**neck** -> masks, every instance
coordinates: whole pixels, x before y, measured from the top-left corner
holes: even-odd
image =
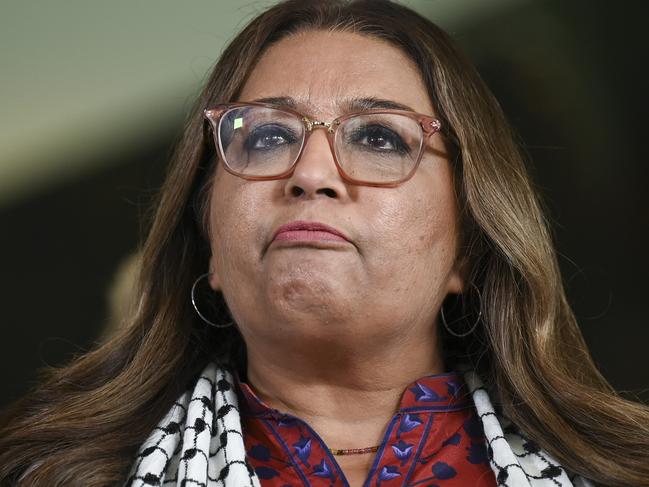
[[[315,346],[278,348],[276,342],[271,346],[263,346],[248,339],[248,382],[262,401],[274,408],[302,419],[318,432],[331,448],[365,448],[379,443],[385,426],[394,414],[406,386],[419,377],[445,372],[434,329],[427,336],[414,339],[401,338],[397,343],[393,340],[386,346],[355,346],[348,341],[337,343],[320,343]]]

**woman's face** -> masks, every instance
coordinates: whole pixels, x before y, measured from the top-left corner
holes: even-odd
[[[440,304],[448,293],[461,293],[462,281],[458,264],[458,221],[449,161],[427,149],[413,178],[395,188],[378,188],[346,184],[337,171],[324,130],[315,129],[290,179],[251,182],[229,174],[219,162],[212,188],[210,214],[212,288],[221,290],[248,346],[255,343],[301,345],[343,342],[348,345],[415,341],[431,334]],[[354,99],[387,100],[405,105],[418,112],[435,115],[416,66],[398,49],[383,41],[353,33],[312,31],[283,39],[267,49],[241,91],[240,102],[279,97],[293,99],[298,110],[312,118],[326,122],[344,114],[346,103]],[[273,240],[278,227],[297,220],[324,223],[342,232],[349,241],[313,241]],[[430,138],[428,145],[444,153],[444,145],[439,133]]]

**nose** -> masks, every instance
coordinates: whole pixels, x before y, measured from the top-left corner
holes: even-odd
[[[313,199],[321,196],[336,199],[344,198],[347,193],[346,185],[338,171],[325,129],[315,129],[309,137],[291,176],[285,181],[285,196],[296,198]]]

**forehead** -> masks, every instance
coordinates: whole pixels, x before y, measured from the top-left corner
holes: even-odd
[[[252,101],[260,99],[286,97],[296,101],[297,108],[310,115],[334,117],[346,112],[351,99],[379,99],[393,102],[420,113],[433,114],[431,103],[417,67],[400,49],[385,41],[372,37],[351,32],[307,31],[283,39],[272,45],[262,56],[246,82],[239,97],[241,101]]]

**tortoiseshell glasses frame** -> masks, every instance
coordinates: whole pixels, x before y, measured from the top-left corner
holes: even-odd
[[[294,170],[314,129],[319,128],[325,129],[328,141],[336,167],[342,179],[351,184],[378,187],[395,187],[411,178],[418,168],[430,137],[441,130],[441,122],[435,117],[405,110],[383,109],[376,109],[346,114],[329,122],[315,120],[293,109],[266,103],[249,102],[220,104],[204,110],[204,117],[210,124],[215,146],[219,157],[223,163],[226,170],[232,174],[247,180],[256,181],[276,180],[290,177]],[[357,117],[369,117],[377,115],[394,115],[407,118],[415,122],[418,129],[418,144],[415,125],[411,123],[414,138],[413,153],[409,155],[409,165],[413,165],[408,172],[395,179],[375,181],[356,178],[350,175],[345,171],[344,166],[339,159],[340,152],[337,147],[339,128]],[[286,159],[291,161],[284,170],[276,174],[255,174],[245,173],[238,170],[229,163],[225,153],[224,144],[221,135],[222,125],[226,115],[239,108],[252,108],[258,107],[277,111],[277,117],[289,117],[302,124],[304,128],[295,143],[300,145],[298,150]],[[242,118],[237,118],[228,133],[232,134],[233,130],[243,126]],[[383,149],[379,149],[374,152],[380,154]]]

